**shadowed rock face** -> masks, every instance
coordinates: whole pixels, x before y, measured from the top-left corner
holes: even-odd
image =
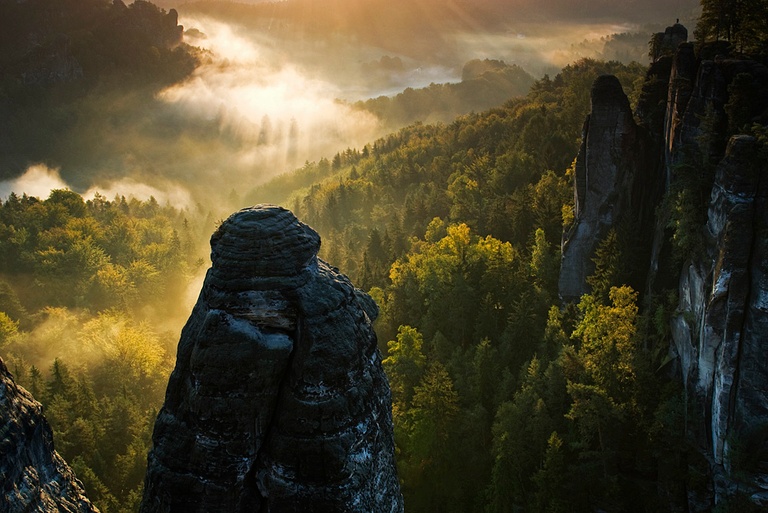
[[[382,369],[371,323],[378,313],[374,302],[351,284],[346,277],[316,257],[321,238],[286,209],[272,206],[258,206],[232,214],[211,237],[212,262],[199,298],[181,336],[175,369],[170,379],[165,402],[155,425],[141,512],[267,512],[400,512],[403,508],[395,467],[389,387]]]
[[[648,255],[648,271],[645,289],[650,296],[678,284],[679,304],[671,326],[672,338],[670,354],[686,390],[686,398],[701,414],[687,420],[688,435],[710,465],[710,482],[700,490],[688,490],[686,511],[705,512],[737,493],[747,493],[753,502],[768,508],[768,369],[766,343],[768,331],[768,160],[759,140],[745,135],[728,136],[743,123],[768,124],[768,69],[764,64],[743,58],[730,58],[727,42],[704,45],[695,52],[693,44],[684,42],[684,31],[673,27],[667,31],[672,37],[650,67],[636,112],[638,127],[634,123],[625,99],[615,78],[599,77],[592,91],[592,111],[585,124],[582,147],[577,158],[575,182],[576,221],[564,241],[560,283],[561,298],[572,301],[588,291],[585,279],[592,272],[594,252],[604,234],[624,220],[635,223],[642,263]],[[656,220],[652,214],[664,191],[676,178],[678,164],[691,162],[692,157],[715,168],[706,224],[700,227],[705,241],[703,254],[690,255],[682,270],[671,262],[669,219],[662,208]],[[667,50],[677,47],[674,56]]]
[[[765,444],[768,439],[768,366],[765,342],[768,331],[768,182],[764,177],[767,161],[760,157],[757,141],[749,136],[735,136],[730,140],[725,157],[718,165],[708,215],[706,257],[691,259],[681,273],[679,314],[673,321],[673,349],[689,392],[704,409],[697,431],[707,434],[707,452],[713,463],[716,501],[734,492],[732,461],[734,444],[740,445],[737,450],[748,451],[760,460],[768,460]],[[756,503],[768,504],[768,486],[755,484],[768,482],[768,473],[759,464],[755,475],[742,471],[741,490],[749,492]]]
[[[584,125],[582,144],[576,161],[574,189],[575,199],[575,223],[564,239],[559,288],[563,301],[576,301],[589,290],[585,279],[594,271],[593,259],[597,246],[610,230],[625,222],[639,222],[654,211],[643,197],[657,188],[652,182],[646,160],[648,141],[634,121],[629,102],[617,78],[608,74],[595,80],[591,93],[592,110]]]
[[[67,464],[54,449],[51,427],[42,415],[42,407],[26,390],[15,383],[4,363],[0,359],[0,490],[2,494],[0,501],[0,511],[32,513],[57,511],[63,513],[90,513],[98,511],[84,495],[83,487]]]

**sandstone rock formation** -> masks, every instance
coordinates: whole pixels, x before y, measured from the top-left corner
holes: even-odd
[[[15,383],[4,363],[0,359],[0,493],[0,510],[11,513],[57,512],[68,513],[89,513],[98,511],[84,495],[83,487],[67,464],[54,449],[52,430],[42,413],[42,407],[26,390]]]
[[[768,188],[763,177],[768,164],[755,139],[747,136],[727,137],[734,128],[734,103],[748,103],[755,122],[766,123],[768,68],[751,60],[729,58],[727,45],[717,44],[701,48],[696,56],[692,44],[682,44],[675,56],[670,80],[665,130],[665,170],[668,183],[675,178],[676,166],[693,156],[704,165],[716,165],[706,226],[702,226],[705,249],[703,254],[691,255],[680,273],[678,314],[672,325],[672,353],[691,402],[704,413],[690,427],[692,436],[700,441],[702,451],[710,463],[713,482],[711,497],[694,499],[690,510],[706,510],[738,491],[751,495],[754,502],[768,505],[768,409],[768,367],[763,362],[765,353],[766,313],[768,250],[766,243],[766,192]],[[754,83],[752,95],[738,90],[737,83],[745,78]],[[747,452],[752,463],[745,466],[743,457]]]
[[[674,351],[678,358],[686,386],[704,408],[704,417],[700,419],[699,432],[709,433],[708,446],[717,479],[715,493],[729,495],[734,470],[731,466],[737,443],[741,459],[745,450],[768,462],[768,432],[768,362],[766,358],[765,335],[768,331],[768,180],[764,175],[768,162],[759,156],[756,139],[746,136],[735,136],[730,141],[725,158],[718,166],[708,214],[706,256],[689,260],[682,272],[680,284],[680,304],[673,325]],[[749,491],[755,501],[768,505],[768,470],[757,465],[757,474],[741,482],[741,492]]]
[[[353,287],[346,277],[317,257],[320,237],[286,210],[272,206],[258,206],[232,214],[211,237],[212,262],[199,298],[180,338],[176,367],[169,381],[166,400],[155,425],[141,512],[267,512],[400,512],[403,508],[395,467],[390,394],[371,324],[378,311],[370,297]]]
[[[585,279],[592,271],[592,258],[602,236],[624,219],[633,222],[647,258],[648,277],[643,290],[648,295],[677,285],[679,302],[672,326],[671,356],[677,374],[685,386],[688,405],[702,415],[688,420],[688,433],[710,466],[710,481],[705,492],[688,490],[688,511],[708,511],[737,492],[748,494],[754,503],[768,507],[768,365],[765,361],[768,326],[768,161],[764,144],[747,135],[730,136],[751,123],[768,124],[768,67],[746,58],[731,58],[728,44],[723,42],[697,47],[684,41],[684,30],[672,28],[657,37],[658,51],[648,72],[635,115],[639,122],[636,127],[616,80],[600,76],[592,92],[593,109],[585,124],[582,148],[577,159],[575,186],[576,222],[564,241],[559,293],[566,302],[588,291]],[[699,169],[702,177],[714,168],[706,225],[700,226],[704,249],[701,254],[691,254],[682,269],[670,259],[670,233],[664,208],[654,221],[652,214],[677,176],[681,164]]]
[[[583,140],[576,162],[576,173],[574,185],[575,203],[575,222],[563,241],[561,270],[559,286],[560,294],[564,301],[575,301],[588,291],[587,278],[594,270],[593,259],[597,246],[610,230],[623,222],[636,221],[646,217],[649,211],[642,206],[648,202],[643,199],[645,195],[654,190],[648,164],[644,157],[648,152],[649,141],[635,123],[628,100],[617,78],[607,75],[596,79],[591,92],[592,110],[584,125]]]
[[[674,54],[680,44],[687,41],[688,37],[688,32],[686,27],[678,23],[676,23],[670,27],[667,27],[664,32],[657,33],[653,35],[650,43],[651,49],[650,53],[653,60],[658,60],[661,56]]]

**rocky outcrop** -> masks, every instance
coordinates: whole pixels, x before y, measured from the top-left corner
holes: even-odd
[[[688,32],[687,28],[678,22],[671,26],[666,28],[664,32],[656,33],[652,36],[650,43],[650,57],[655,61],[664,56],[673,55],[677,50],[679,45],[687,41],[688,37]]]
[[[259,512],[398,512],[404,510],[395,468],[390,394],[371,324],[378,311],[370,297],[353,287],[345,276],[316,257],[321,238],[286,210],[272,206],[260,206],[236,212],[220,226],[211,239],[212,262],[199,298],[180,338],[176,365],[169,382],[166,399],[155,426],[141,512]]]
[[[704,408],[704,416],[697,431],[708,434],[707,448],[717,480],[715,490],[717,501],[733,492],[735,472],[740,474],[740,492],[750,491],[754,500],[768,506],[768,418],[768,362],[766,358],[765,335],[768,331],[768,181],[764,176],[767,162],[759,156],[757,140],[746,135],[731,138],[725,157],[718,166],[708,214],[706,256],[688,261],[681,276],[679,313],[673,321],[674,350],[687,388]],[[754,460],[745,468],[745,458]]]
[[[768,248],[766,244],[766,194],[768,186],[762,177],[768,165],[756,139],[746,136],[728,137],[739,109],[748,104],[750,122],[764,122],[768,99],[763,92],[768,89],[768,68],[752,60],[730,58],[727,43],[704,46],[696,56],[692,45],[682,44],[675,56],[669,87],[668,108],[665,123],[665,156],[667,183],[674,181],[677,166],[694,162],[703,169],[716,165],[706,224],[703,228],[704,250],[687,260],[680,275],[678,309],[672,325],[672,354],[690,399],[704,414],[688,427],[712,467],[712,496],[692,499],[691,511],[705,511],[738,491],[752,495],[753,501],[768,506],[768,392],[768,365],[764,365],[766,324]],[[754,93],[739,90],[744,77],[749,77]]]
[[[126,9],[116,3],[113,9],[116,15],[111,27],[117,32],[122,32],[124,36],[138,41],[143,39],[144,44],[148,43],[159,48],[171,48],[181,43],[183,39],[183,26],[178,25],[178,12],[173,8],[167,13],[148,1],[136,1]]]
[[[52,430],[43,415],[41,406],[26,390],[15,383],[4,363],[0,360],[0,489],[2,496],[0,510],[12,513],[50,512],[54,511],[70,513],[89,513],[98,511],[84,495],[83,487],[67,464],[54,449]]]
[[[658,186],[645,156],[649,154],[649,142],[644,132],[635,123],[628,99],[616,77],[607,75],[596,79],[591,92],[592,109],[584,125],[582,145],[576,160],[574,188],[575,206],[575,223],[564,238],[559,286],[560,294],[564,301],[575,301],[588,291],[587,278],[594,270],[593,258],[598,245],[611,229],[623,223],[639,223],[653,213],[646,196],[657,190]]]
[[[679,303],[672,324],[671,359],[678,377],[684,383],[690,408],[703,413],[687,420],[688,435],[710,464],[709,486],[688,491],[688,511],[708,511],[733,495],[747,493],[753,502],[768,508],[768,364],[765,360],[768,320],[768,158],[764,143],[745,135],[729,136],[756,123],[768,126],[768,68],[757,61],[731,56],[728,43],[701,45],[684,42],[682,29],[673,27],[655,38],[656,55],[647,75],[635,115],[639,126],[634,126],[625,101],[618,93],[618,82],[600,76],[593,91],[593,109],[586,122],[582,147],[576,162],[576,223],[564,240],[560,290],[563,300],[574,300],[587,291],[586,276],[591,272],[594,250],[608,229],[616,227],[622,218],[635,223],[631,237],[639,237],[647,259],[646,299],[669,288],[678,287]],[[663,193],[675,186],[684,170],[704,195],[712,184],[705,224],[701,224],[702,252],[689,255],[682,269],[672,259],[668,209],[658,208],[658,218],[648,214],[660,206]],[[647,230],[654,231],[651,240],[643,233]]]

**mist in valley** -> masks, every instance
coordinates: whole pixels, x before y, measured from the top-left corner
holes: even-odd
[[[33,30],[17,48],[32,48],[22,59],[0,53],[0,354],[18,379],[46,405],[63,455],[81,466],[76,469],[97,502],[112,511],[135,511],[140,495],[153,423],[173,367],[178,335],[196,301],[209,264],[209,236],[232,211],[256,203],[283,203],[323,236],[322,257],[338,267],[386,308],[391,262],[406,258],[410,243],[427,249],[456,229],[446,224],[466,219],[465,233],[489,235],[476,251],[509,256],[503,280],[513,280],[512,262],[523,262],[516,249],[531,245],[533,218],[544,219],[554,249],[571,189],[562,175],[571,162],[586,109],[591,73],[616,73],[630,96],[637,97],[641,66],[604,65],[589,61],[573,67],[551,91],[531,93],[530,105],[509,100],[527,95],[533,82],[581,59],[647,62],[649,36],[680,19],[692,27],[698,1],[650,2],[479,1],[289,0],[282,2],[158,2],[162,12],[140,1],[128,6],[105,0],[78,0],[118,19],[135,6],[181,41],[122,34],[111,49],[100,51],[115,27],[74,26],[62,40],[52,28],[54,57],[67,62],[70,78],[31,84],[23,69],[48,66],[49,41]],[[485,120],[478,113],[510,102],[498,120],[494,135],[481,140]],[[499,299],[489,311],[500,333],[512,317],[499,306],[512,302]],[[459,304],[446,294],[440,314],[461,325],[467,312],[445,315]],[[379,325],[381,348],[396,335],[385,314]],[[99,398],[97,408],[76,394]],[[490,235],[506,242],[491,250]],[[465,329],[446,329],[449,337]]]
[[[179,24],[185,26],[184,43],[200,49],[200,63],[188,78],[161,90],[97,89],[67,107],[67,129],[56,133],[48,156],[41,150],[25,168],[22,158],[3,168],[2,177],[18,176],[0,183],[0,192],[16,191],[45,197],[46,180],[55,177],[51,187],[67,187],[90,196],[99,191],[109,197],[121,195],[146,199],[150,196],[175,206],[214,211],[218,217],[241,205],[247,191],[277,175],[349,148],[358,148],[400,127],[403,119],[382,119],[360,102],[432,85],[461,83],[464,64],[474,59],[492,59],[522,68],[535,78],[555,73],[563,66],[581,57],[626,60],[645,59],[648,34],[670,23],[673,12],[683,17],[695,15],[695,2],[681,1],[650,6],[628,2],[619,7],[566,5],[557,2],[504,4],[487,0],[470,9],[460,2],[385,5],[380,2],[349,3],[344,0],[320,2],[304,1],[276,3],[202,2],[160,6],[179,9]],[[451,98],[438,116],[421,115],[426,122],[448,121],[470,108]],[[40,165],[58,171],[40,174]]]

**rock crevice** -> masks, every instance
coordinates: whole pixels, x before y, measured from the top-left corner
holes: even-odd
[[[687,434],[710,464],[710,485],[706,491],[689,491],[689,511],[707,511],[737,493],[748,493],[754,503],[768,505],[768,367],[765,357],[765,336],[768,331],[768,180],[764,178],[768,164],[764,143],[749,135],[731,135],[755,123],[768,126],[768,68],[756,61],[730,56],[727,42],[699,45],[685,42],[686,32],[676,25],[654,39],[657,50],[638,103],[636,126],[616,78],[598,77],[592,92],[592,110],[585,125],[582,147],[576,160],[575,192],[576,222],[564,239],[560,286],[562,300],[573,301],[589,291],[585,278],[592,272],[595,249],[607,232],[627,222],[637,229],[631,235],[639,240],[639,267],[645,266],[648,273],[641,286],[646,300],[676,286],[679,300],[671,325],[670,360],[686,391],[687,401],[703,414],[689,418]],[[682,234],[702,240],[701,248],[682,265],[673,261],[669,208],[659,208],[663,195],[684,182],[682,173],[694,173],[704,194],[710,193],[701,213],[706,222],[692,221],[698,232]]]

